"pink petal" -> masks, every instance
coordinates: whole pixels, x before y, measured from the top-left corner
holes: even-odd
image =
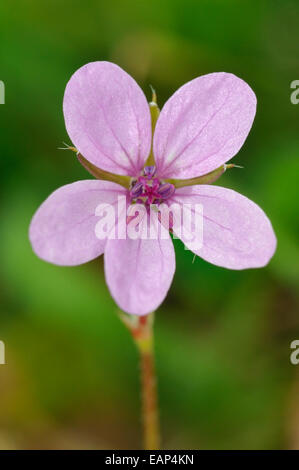
[[[217,186],[201,185],[178,189],[173,198],[173,202],[192,204],[193,208],[195,204],[203,204],[203,244],[201,248],[192,251],[207,261],[213,264],[231,269],[240,269],[260,267],[265,266],[274,254],[276,247],[276,238],[271,223],[261,208],[253,202],[235,191]],[[184,236],[180,237],[188,248],[189,243]]]
[[[95,228],[99,218],[95,213],[96,207],[102,203],[116,204],[118,195],[127,194],[125,189],[114,183],[96,180],[83,180],[61,187],[49,196],[36,212],[31,222],[29,233],[30,240],[34,251],[41,258],[49,262],[60,265],[77,265],[90,261],[103,253],[106,241],[98,239],[95,234]]]
[[[151,139],[151,123],[149,107],[144,94],[132,77],[115,64],[107,62],[92,62],[82,67],[74,73],[68,83],[65,91],[63,107],[66,126],[69,135],[74,145],[86,159],[101,169],[115,173],[136,176],[143,166],[150,151]]]
[[[251,128],[256,110],[256,97],[252,90],[244,81],[232,74],[222,72],[205,75],[195,79],[182,86],[166,103],[162,110],[157,123],[154,136],[154,153],[159,175],[164,177],[179,178],[188,178],[203,175],[215,169],[233,157],[239,150],[243,144]]]
[[[172,281],[175,270],[175,256],[172,241],[169,236],[167,239],[142,240],[142,239],[133,240],[129,238],[122,240],[108,240],[106,245],[104,258],[106,281],[109,287],[111,294],[115,301],[121,309],[128,313],[138,315],[144,315],[156,310],[163,301],[166,296]]]

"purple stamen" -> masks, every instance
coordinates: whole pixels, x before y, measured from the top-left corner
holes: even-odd
[[[145,176],[150,179],[151,178],[155,175],[156,171],[156,167],[154,165],[152,166],[146,166],[144,169],[144,176]]]
[[[175,191],[175,186],[170,183],[165,183],[161,185],[158,190],[158,193],[162,199],[167,199],[173,195]]]
[[[142,194],[143,190],[143,184],[140,182],[136,182],[132,189],[131,188],[130,194],[133,199],[134,199],[138,197]]]
[[[152,204],[156,204],[157,206],[165,200],[169,198],[174,194],[175,190],[175,186],[169,183],[164,183],[160,181],[158,177],[154,177],[156,170],[155,166],[149,166],[144,168],[143,174],[139,176],[137,180],[133,184],[130,194],[132,202],[144,204],[147,208]]]

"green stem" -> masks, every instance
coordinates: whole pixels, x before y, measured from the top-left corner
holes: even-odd
[[[140,358],[141,380],[142,417],[143,423],[143,437],[145,450],[155,450],[160,449],[160,439],[159,420],[156,376],[154,358],[153,323],[153,313],[145,316],[139,317],[132,320],[122,315],[120,316],[130,331],[138,349]]]

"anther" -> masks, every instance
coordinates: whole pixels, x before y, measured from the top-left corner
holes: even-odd
[[[153,164],[153,166],[146,166],[144,169],[144,176],[149,177],[147,178],[151,178],[155,175],[156,171],[156,168]]]
[[[143,191],[143,184],[139,182],[136,182],[134,186],[132,188],[130,192],[131,197],[135,199],[141,195]]]
[[[170,183],[165,183],[161,185],[158,190],[159,195],[164,199],[167,199],[173,195],[175,191],[175,186]]]

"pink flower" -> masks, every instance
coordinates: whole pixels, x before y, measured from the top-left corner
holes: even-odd
[[[58,265],[78,265],[89,261],[104,253],[105,277],[112,296],[121,309],[131,314],[144,315],[156,309],[166,296],[175,272],[175,256],[171,238],[152,240],[112,239],[98,240],[94,229],[98,220],[94,209],[101,203],[116,205],[118,196],[125,195],[127,200],[147,204],[164,201],[182,203],[202,204],[204,221],[203,246],[195,254],[216,265],[232,269],[262,267],[268,263],[276,248],[276,240],[270,221],[260,207],[235,191],[217,186],[196,183],[211,182],[226,169],[225,163],[239,151],[251,128],[256,109],[256,97],[250,87],[240,78],[228,73],[214,73],[199,77],[182,86],[165,104],[158,119],[152,140],[150,108],[142,91],[132,77],[116,65],[108,62],[94,62],[81,67],[71,78],[67,85],[64,98],[64,115],[68,134],[82,156],[81,161],[93,174],[99,171],[132,177],[130,189],[111,181],[95,180],[78,181],[58,189],[40,206],[33,218],[30,228],[30,238],[34,251],[40,258]],[[151,152],[151,146],[155,161],[149,166],[148,159]],[[188,248],[188,239],[181,239]]]

